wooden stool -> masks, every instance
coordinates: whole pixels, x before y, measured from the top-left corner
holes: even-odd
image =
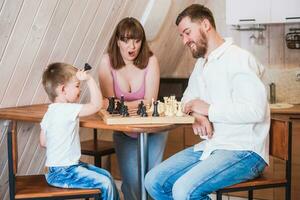
[[[45,176],[40,174],[28,175],[23,175],[17,174],[18,166],[18,161],[17,130],[17,126],[16,122],[11,122],[5,124],[7,131],[8,162],[9,178],[9,188],[10,200],[21,199],[27,200],[32,199],[39,199],[37,200],[46,199],[54,199],[58,200],[71,199],[85,198],[87,200],[90,198],[94,198],[96,200],[101,200],[101,191],[98,189],[89,189],[61,188],[50,186],[46,181]]]
[[[109,141],[102,141],[97,139],[97,129],[94,129],[94,136],[92,140],[85,141],[81,142],[81,153],[84,155],[94,156],[94,162],[95,166],[100,167],[101,167],[101,160],[102,156],[110,155],[111,154],[115,153],[114,145],[113,142]]]
[[[217,200],[222,200],[222,194],[224,193],[242,191],[248,191],[248,200],[253,200],[253,192],[254,190],[270,188],[283,187],[285,188],[285,200],[291,200],[291,182],[292,162],[291,160],[292,156],[292,123],[290,119],[284,119],[276,118],[272,117],[271,121],[270,134],[270,139],[269,154],[272,156],[284,161],[285,165],[285,178],[270,177],[266,177],[262,176],[257,178],[230,186],[216,191],[217,195]]]

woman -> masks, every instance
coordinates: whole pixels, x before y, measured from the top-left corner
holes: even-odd
[[[157,99],[160,74],[158,61],[151,51],[147,43],[144,30],[141,24],[134,18],[128,17],[121,20],[117,26],[110,40],[107,53],[102,58],[99,69],[99,82],[104,97],[115,97],[119,100],[123,94],[128,109],[137,108],[139,103],[143,100],[145,104],[150,104],[152,99]],[[138,162],[137,153],[137,134],[131,133],[125,133],[115,132],[113,136],[115,144],[116,152],[122,178],[122,191],[126,200],[134,200],[139,198]],[[167,135],[166,133],[155,133],[148,135],[148,145],[149,149],[148,162],[148,169],[152,168],[157,164],[161,162],[165,146]],[[108,105],[108,100],[104,98],[104,105]]]

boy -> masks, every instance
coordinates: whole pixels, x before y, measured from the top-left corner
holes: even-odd
[[[79,117],[90,115],[95,113],[102,107],[102,95],[93,78],[85,71],[79,70],[72,66],[64,63],[54,63],[49,65],[43,74],[42,82],[45,90],[52,103],[49,105],[48,109],[41,122],[41,128],[40,141],[41,145],[47,148],[46,153],[46,165],[48,168],[48,172],[45,176],[48,183],[53,186],[65,188],[100,188],[102,199],[107,200],[115,200],[119,198],[113,179],[109,173],[105,170],[83,162],[79,161],[81,154],[79,134]],[[90,102],[85,104],[79,104],[80,90],[80,81],[86,81],[91,95]]]

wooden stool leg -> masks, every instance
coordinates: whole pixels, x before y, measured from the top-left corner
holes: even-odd
[[[253,200],[253,190],[249,190],[248,193],[248,200]]]
[[[95,166],[99,167],[100,169],[101,167],[101,156],[99,156],[95,155],[94,158],[94,162]]]
[[[107,166],[109,172],[111,172],[111,155],[108,155]]]

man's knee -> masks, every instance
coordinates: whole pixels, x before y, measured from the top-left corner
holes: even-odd
[[[205,190],[205,185],[197,186],[194,185],[194,186],[187,183],[185,182],[187,181],[179,178],[174,184],[172,188],[172,196],[174,200],[196,199],[210,199],[208,198],[208,194]]]
[[[188,188],[185,187],[180,181],[176,181],[173,186],[172,189],[172,196],[174,200],[181,200],[188,199],[189,192]]]

